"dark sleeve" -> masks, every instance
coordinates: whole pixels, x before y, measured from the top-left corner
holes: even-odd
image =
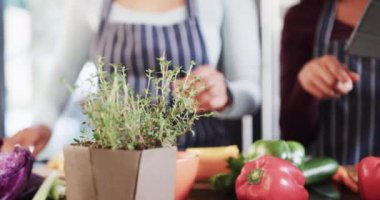
[[[3,144],[3,140],[4,139],[0,138],[0,150]]]
[[[300,141],[306,145],[310,143],[315,137],[318,130],[319,112],[319,101],[307,93],[301,86],[297,77],[299,72],[305,63],[312,59],[314,35],[317,19],[319,15],[315,16],[316,13],[307,13],[307,8],[298,5],[289,10],[285,18],[284,27],[282,35],[281,48],[281,56],[280,60],[281,64],[281,99],[280,122],[280,126],[282,134],[282,138],[286,140],[295,140]]]

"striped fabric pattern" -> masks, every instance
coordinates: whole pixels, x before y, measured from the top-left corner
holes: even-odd
[[[148,24],[139,24],[113,23],[109,22],[108,18],[112,8],[113,0],[105,0],[102,13],[101,23],[97,34],[91,49],[92,60],[96,61],[99,56],[104,57],[105,63],[122,64],[127,67],[127,81],[132,88],[142,95],[148,83],[145,73],[149,68],[159,72],[159,64],[157,58],[163,55],[168,59],[172,61],[173,66],[181,66],[183,70],[188,70],[191,61],[195,61],[197,66],[209,63],[205,45],[200,29],[194,0],[187,0],[186,5],[188,14],[188,18],[180,23],[164,26],[160,26]],[[179,139],[179,150],[190,146],[216,146],[229,144],[225,128],[221,120],[214,118],[205,118],[200,120],[194,125],[195,135],[187,134]],[[110,71],[110,66],[107,67]]]
[[[207,54],[201,34],[199,30],[199,25],[196,18],[190,17],[185,22],[171,26],[156,26],[141,24],[106,23],[107,18],[104,21],[103,29],[96,40],[93,55],[94,59],[100,55],[104,57],[106,63],[123,64],[127,66],[130,75],[128,82],[132,85],[136,91],[142,91],[145,87],[147,83],[145,77],[145,71],[149,68],[159,71],[159,67],[157,58],[165,53],[166,59],[173,61],[173,66],[180,66],[186,69],[190,66],[191,60],[197,61],[198,64],[208,64]]]
[[[319,156],[330,156],[335,158],[342,164],[353,164],[359,162],[361,158],[370,155],[380,155],[380,104],[375,101],[380,98],[380,61],[376,59],[349,55],[345,51],[346,41],[339,41],[331,40],[331,35],[335,19],[335,11],[336,1],[327,1],[325,9],[320,19],[320,23],[317,30],[315,56],[318,57],[329,54],[334,55],[351,70],[358,73],[362,79],[354,86],[353,90],[347,95],[335,100],[324,101],[321,103],[320,132],[319,136],[312,149],[312,154]]]

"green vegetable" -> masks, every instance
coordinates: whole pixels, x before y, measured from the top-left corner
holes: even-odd
[[[227,159],[228,167],[231,171],[230,173],[222,173],[215,175],[210,178],[210,183],[211,187],[213,190],[224,191],[234,191],[235,185],[235,181],[238,175],[240,174],[241,170],[245,163],[245,157],[241,155],[237,158],[233,158],[231,157]]]
[[[332,200],[337,199],[341,199],[341,195],[342,196],[338,188],[331,182],[322,182],[324,183],[314,184],[307,187],[307,188],[309,192],[311,200],[320,200],[318,199],[324,200],[328,199]]]
[[[63,180],[59,179],[56,179],[55,183],[52,188],[49,195],[50,199],[57,200],[66,199],[66,184]]]
[[[264,155],[269,155],[281,158],[282,159],[288,160],[294,164],[298,167],[302,166],[304,160],[305,154],[305,150],[302,144],[294,141],[290,141],[276,140],[278,141],[270,140],[267,141],[263,140],[259,140],[252,144],[247,157],[242,156],[242,155],[238,158],[231,158],[227,159],[228,167],[232,171],[229,173],[224,173],[213,176],[210,180],[211,187],[215,190],[234,190],[235,181],[246,161],[253,160],[258,158]]]
[[[260,157],[265,155],[269,155],[281,158],[282,159],[290,161],[298,167],[302,167],[302,165],[304,161],[305,154],[305,150],[302,144],[299,143],[294,141],[274,140],[258,140],[252,144],[247,157],[248,160],[254,160]]]
[[[65,191],[65,184],[61,179],[60,181],[59,176],[57,172],[53,171],[45,180],[35,195],[33,199],[34,200],[43,200],[50,199],[55,200],[64,199]]]
[[[235,188],[232,186],[234,186],[236,178],[237,177],[230,173],[222,173],[215,175],[210,178],[210,184],[212,189],[215,190],[222,190],[227,191]]]
[[[228,167],[230,170],[231,168],[231,173],[239,175],[245,163],[245,157],[242,155],[241,155],[237,158],[233,158],[231,157],[227,159]]]
[[[326,158],[317,158],[307,161],[303,164],[302,170],[304,175],[306,179],[306,185],[309,185],[322,182],[328,180],[333,176],[337,169],[339,165],[337,161],[331,158],[324,157]]]

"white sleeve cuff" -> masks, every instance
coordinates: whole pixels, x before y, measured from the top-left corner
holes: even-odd
[[[233,119],[239,118],[247,114],[251,114],[255,112],[261,103],[261,97],[260,88],[251,81],[243,80],[244,81],[239,81],[229,82],[228,86],[232,96],[232,103],[222,111],[216,113],[216,116],[220,118]]]

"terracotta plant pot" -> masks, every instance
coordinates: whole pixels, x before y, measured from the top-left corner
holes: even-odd
[[[176,177],[175,196],[175,200],[185,200],[189,193],[195,181],[195,180],[197,173],[199,161],[199,159],[197,155],[192,153],[182,152],[177,152],[176,169]]]
[[[72,200],[145,200],[149,199],[162,200],[174,199],[175,177],[176,148],[161,148],[138,151],[98,149],[76,146],[68,146],[64,148],[64,167],[67,185],[67,199]]]

